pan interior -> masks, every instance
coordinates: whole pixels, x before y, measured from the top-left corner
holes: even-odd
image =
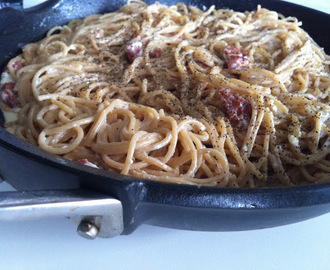
[[[117,1],[113,2],[110,6],[105,7],[104,5],[106,1],[100,1],[100,6],[97,11],[96,7],[92,10],[86,11],[84,8],[84,12],[80,11],[79,10],[78,15],[66,14],[68,16],[63,19],[56,18],[52,17],[51,21],[49,21],[49,25],[45,26],[40,24],[40,14],[47,14],[52,10],[42,10],[39,14],[27,13],[24,15],[20,14],[23,20],[27,22],[30,18],[34,22],[30,24],[29,27],[41,26],[43,27],[36,28],[36,32],[31,32],[32,36],[27,35],[21,31],[19,31],[16,33],[12,32],[13,38],[12,43],[16,36],[22,41],[12,46],[10,55],[13,56],[20,52],[17,46],[21,46],[29,41],[32,42],[39,39],[44,35],[45,31],[49,29],[53,24],[57,25],[59,24],[63,24],[61,20],[67,21],[73,19],[71,16],[76,16],[81,17],[87,15],[87,13],[95,13],[99,11],[102,13],[115,10],[127,1]],[[249,4],[242,2],[242,6],[237,5],[239,1],[235,4],[225,0],[219,3],[216,1],[207,2],[206,5],[216,4],[220,8],[227,8],[229,7],[235,10],[251,10],[256,8],[257,1],[249,1],[248,0]],[[279,8],[282,8],[284,12],[282,13],[289,13],[296,14],[300,18],[306,15],[303,13],[299,14],[293,11],[293,7],[289,5],[285,11],[279,4]],[[8,60],[8,55],[5,57],[0,55],[0,68],[3,68]],[[5,118],[2,111],[0,109],[0,126],[3,127],[5,126]],[[315,34],[316,40],[321,34],[322,30],[314,29],[311,33],[314,38]],[[65,11],[64,7],[69,7],[72,1],[68,0],[66,4],[62,3],[57,7]],[[201,6],[204,1],[190,1],[190,4],[197,6]],[[6,43],[2,42],[6,37],[0,37],[0,48],[4,47]],[[161,1],[165,4],[173,4],[178,1]],[[267,7],[267,2],[262,0],[259,2],[263,6]],[[269,8],[276,3],[271,1],[269,3]],[[312,23],[309,21],[306,22],[310,25]],[[81,4],[88,1],[81,1]],[[309,11],[305,10],[306,14]],[[0,17],[0,23],[2,20]],[[305,20],[302,18],[303,22]]]

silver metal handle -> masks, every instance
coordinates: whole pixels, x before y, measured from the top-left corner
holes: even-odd
[[[59,0],[1,0],[0,3],[0,9],[5,8],[10,8],[15,9],[20,11],[31,8],[37,8],[43,5],[47,5],[48,3],[46,2],[50,2],[52,1],[54,3],[49,3],[50,7],[51,6],[57,3],[58,3]]]
[[[0,192],[0,221],[13,221],[39,219],[53,217],[68,217],[78,225],[77,230],[79,235],[89,239],[93,239],[97,237],[109,238],[121,234],[124,228],[123,217],[123,209],[122,204],[119,200],[97,193],[79,189],[77,190],[57,190],[35,191],[24,191]]]
[[[0,6],[0,10],[1,8],[10,7],[16,9],[22,9],[23,5],[23,0],[4,0],[6,1],[1,1]]]

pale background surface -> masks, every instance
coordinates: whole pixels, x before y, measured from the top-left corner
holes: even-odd
[[[304,222],[280,227],[255,231],[239,232],[221,232],[217,233],[184,231],[155,227],[144,225],[137,229],[131,236],[119,236],[112,239],[98,239],[91,241],[83,239],[77,235],[75,225],[66,219],[58,219],[0,224],[0,270],[29,269],[125,269],[142,269],[146,270],[192,269],[252,269],[256,270],[273,269],[297,269],[301,270],[308,269],[330,269],[330,213]],[[324,0],[290,0],[292,2],[311,7],[330,13],[330,0]],[[42,0],[25,0],[26,7],[34,3],[42,2]],[[3,182],[0,186],[0,191],[11,189]]]

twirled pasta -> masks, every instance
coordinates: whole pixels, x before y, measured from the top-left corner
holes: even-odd
[[[290,17],[286,18],[276,12],[258,7],[256,11],[243,13],[230,10],[216,10],[213,6],[205,11],[179,4],[170,7],[157,3],[149,6],[139,1],[129,1],[127,5],[115,12],[102,15],[94,15],[51,29],[42,41],[24,46],[22,54],[10,61],[2,81],[2,108],[6,115],[17,113],[17,119],[7,119],[6,127],[10,132],[52,153],[96,167],[142,178],[170,182],[225,187],[248,187],[307,184],[330,181],[330,109],[329,102],[330,80],[329,67],[330,59],[302,28],[296,18]]]

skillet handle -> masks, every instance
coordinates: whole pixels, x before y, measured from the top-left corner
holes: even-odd
[[[72,190],[57,190],[35,191],[18,191],[0,192],[0,221],[13,221],[37,219],[53,217],[67,217],[73,220],[78,226],[77,231],[79,235],[88,239],[93,239],[97,237],[109,238],[121,234],[124,228],[122,203],[118,200],[99,193],[78,189]]]

